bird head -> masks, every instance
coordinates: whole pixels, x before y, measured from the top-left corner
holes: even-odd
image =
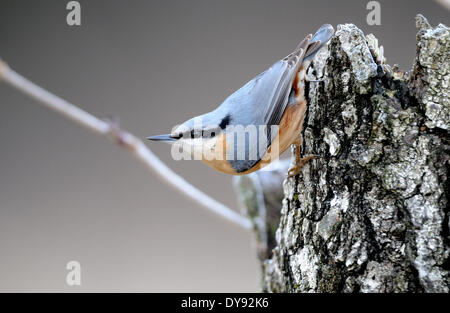
[[[221,116],[218,112],[214,111],[209,113],[189,119],[183,123],[174,127],[170,134],[159,135],[148,137],[149,140],[166,142],[175,145],[171,152],[178,151],[183,151],[183,153],[194,154],[194,159],[212,158],[211,153],[217,153],[217,147],[218,140],[225,131],[226,126],[230,123],[230,116],[228,115]]]

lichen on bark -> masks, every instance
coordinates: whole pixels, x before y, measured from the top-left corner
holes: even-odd
[[[416,58],[411,73],[405,73],[384,63],[383,49],[373,35],[366,36],[353,24],[338,25],[337,30],[328,47],[320,52],[309,69],[308,76],[319,81],[307,84],[308,109],[304,124],[302,154],[318,154],[321,158],[309,162],[297,177],[285,180],[283,184],[284,194],[279,225],[274,239],[269,236],[264,240],[273,242],[273,252],[263,262],[263,290],[273,292],[449,292],[450,245],[448,196],[450,107],[450,29],[442,24],[432,28],[423,16],[417,15],[416,22],[418,29]]]

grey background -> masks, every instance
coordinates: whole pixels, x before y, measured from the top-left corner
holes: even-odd
[[[0,291],[259,291],[259,270],[250,234],[206,212],[165,187],[128,154],[105,140],[47,110],[12,89],[0,84]],[[20,73],[99,117],[118,117],[123,127],[142,137],[167,132],[173,125],[214,108],[232,92],[278,59],[288,54],[304,36],[324,23],[354,22],[367,33],[373,32],[384,46],[387,62],[408,70],[415,54],[414,14],[423,13],[432,24],[449,22],[449,13],[433,1],[381,1],[382,15],[381,26],[366,25],[366,1],[165,1],[82,1],[82,26],[66,26],[66,1],[10,1],[0,0],[0,56]],[[170,146],[152,142],[151,149],[177,172],[204,191],[233,208],[237,208],[230,177],[216,172],[197,161],[174,162],[170,157]],[[66,263],[71,260],[80,261],[82,269],[82,287],[70,287],[65,284]]]

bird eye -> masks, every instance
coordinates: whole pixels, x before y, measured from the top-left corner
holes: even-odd
[[[175,139],[179,139],[183,137],[183,134],[181,133],[177,133],[179,134],[175,134],[171,135],[171,138]]]
[[[216,128],[211,128],[202,131],[202,137],[205,138],[212,138],[216,136],[220,133],[220,129]]]

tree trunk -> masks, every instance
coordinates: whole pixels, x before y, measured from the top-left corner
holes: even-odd
[[[286,176],[286,165],[279,170],[282,174],[259,172],[235,180],[243,205],[254,223],[263,271],[263,290],[271,292],[449,292],[450,246],[448,193],[449,189],[450,71],[450,29],[442,23],[433,29],[422,15],[415,19],[419,31],[417,35],[417,54],[412,72],[408,74],[384,64],[383,51],[373,34],[366,36],[353,24],[339,25],[327,49],[321,51],[308,71],[308,78],[321,80],[307,84],[308,110],[304,123],[302,155],[316,154],[322,157],[309,162],[297,177],[283,180]],[[273,203],[274,194],[281,195],[281,183],[283,187],[281,212]]]

